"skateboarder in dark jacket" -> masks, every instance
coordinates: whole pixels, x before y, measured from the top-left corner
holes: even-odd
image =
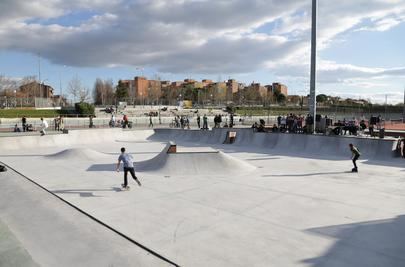
[[[124,167],[124,184],[122,184],[122,188],[125,189],[129,189],[128,185],[127,176],[127,175],[129,171],[132,177],[137,183],[140,187],[142,185],[135,175],[134,167],[133,163],[133,159],[131,155],[127,153],[125,153],[125,149],[123,146],[121,149],[121,153],[118,159],[117,167],[116,168],[117,172],[119,172],[120,164],[122,160]]]
[[[354,167],[352,170],[352,172],[357,172],[358,170],[356,162],[359,158],[361,154],[360,153],[359,149],[352,144],[349,144],[350,149],[352,153],[352,160]]]

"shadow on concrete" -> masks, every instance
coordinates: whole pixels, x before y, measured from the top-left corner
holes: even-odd
[[[395,218],[357,223],[324,227],[308,229],[307,231],[311,233],[336,239],[336,243],[332,246],[320,257],[304,260],[305,263],[315,267],[335,267],[339,266],[352,267],[380,266],[383,267],[401,267],[405,266],[405,216],[402,215]]]
[[[52,192],[56,194],[77,194],[81,197],[102,197],[100,196],[95,195],[95,192],[112,192],[110,191],[118,192],[122,191],[120,187],[113,187],[110,189],[78,189],[60,190],[53,190]]]
[[[327,175],[341,174],[346,173],[353,173],[350,171],[346,171],[342,172],[319,172],[315,173],[297,174],[279,174],[263,175],[260,177],[305,177],[310,176]]]
[[[106,164],[94,164],[89,167],[86,171],[99,171],[97,172],[104,171],[109,171],[107,172],[115,171],[116,169],[116,163],[110,163]]]

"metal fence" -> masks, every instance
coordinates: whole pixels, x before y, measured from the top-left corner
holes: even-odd
[[[4,96],[0,96],[0,108],[52,108],[59,107],[61,106],[60,99],[47,98],[31,97],[20,97]]]

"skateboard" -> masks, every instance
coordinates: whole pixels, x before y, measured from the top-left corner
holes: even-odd
[[[358,169],[356,168],[352,168],[352,170],[350,171],[354,172],[358,172]]]
[[[122,188],[121,186],[121,191],[125,191],[123,190],[129,191],[130,190],[130,186],[126,185],[128,186],[124,187],[124,184],[121,184]]]

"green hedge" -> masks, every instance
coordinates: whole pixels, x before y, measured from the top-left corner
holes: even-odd
[[[32,118],[47,117],[55,117],[55,116],[67,114],[65,111],[59,110],[39,110],[19,109],[1,109],[0,112],[0,118],[20,118],[24,116]]]
[[[0,118],[20,118],[23,116],[30,118],[38,118],[43,117],[50,118],[55,117],[60,115],[68,117],[83,116],[94,115],[94,106],[90,104],[86,103],[78,103],[75,110],[72,108],[68,109],[68,108],[60,110],[46,110],[24,109],[0,109]]]
[[[94,115],[95,111],[95,106],[89,103],[83,102],[79,102],[81,103],[76,103],[75,106],[76,114],[83,116],[85,116]]]

